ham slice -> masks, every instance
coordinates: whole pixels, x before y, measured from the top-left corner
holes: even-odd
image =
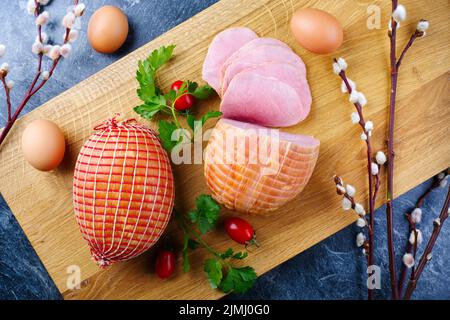
[[[247,72],[242,72],[234,77],[223,98],[220,109],[225,118],[248,122],[259,125],[277,127],[285,127],[293,125],[304,119],[310,110],[303,105],[302,99],[295,88],[273,77],[266,77],[250,71]]]
[[[241,54],[232,61],[228,65],[224,65],[222,69],[221,80],[222,85],[231,81],[235,75],[248,68],[266,63],[275,62],[280,62],[289,63],[298,68],[305,77],[306,73],[306,69],[304,63],[300,57],[293,52],[290,48],[274,45],[262,45],[256,47]],[[226,90],[222,89],[222,96]]]
[[[290,49],[288,45],[281,41],[277,39],[271,38],[257,38],[248,42],[232,54],[223,64],[221,70],[221,80],[223,77],[227,67],[231,64],[237,59],[238,59],[247,52],[256,48],[260,46],[278,46]]]
[[[301,101],[301,105],[299,107],[302,111],[301,119],[303,120],[309,114],[311,105],[311,93],[305,75],[297,68],[290,64],[281,62],[272,62],[250,67],[241,72],[241,74],[246,73],[251,73],[266,77],[273,77],[289,85],[295,89]],[[224,92],[229,88],[225,81],[223,87]]]
[[[285,133],[251,124],[227,119],[220,119],[213,131],[205,152],[205,163],[204,172],[207,184],[213,197],[220,203],[229,209],[244,213],[263,214],[276,210],[295,197],[303,190],[312,175],[319,153],[319,141],[312,137]]]
[[[216,92],[220,92],[220,74],[223,63],[236,51],[242,46],[248,42],[259,37],[251,29],[245,28],[231,28],[219,33],[213,40],[210,46],[203,65],[202,77]]]

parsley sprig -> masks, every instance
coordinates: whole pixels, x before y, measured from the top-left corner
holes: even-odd
[[[159,120],[158,125],[159,135],[164,148],[170,152],[176,145],[186,140],[186,135],[182,135],[177,139],[173,139],[175,130],[180,129],[184,129],[179,120],[178,116],[186,116],[189,127],[195,132],[194,124],[196,117],[190,111],[184,112],[176,110],[175,105],[177,99],[186,94],[190,94],[200,100],[207,99],[214,90],[208,85],[200,86],[195,82],[187,81],[183,83],[178,91],[171,90],[165,94],[158,86],[156,82],[157,72],[160,68],[172,59],[175,45],[169,46],[163,46],[153,51],[146,60],[139,61],[136,76],[139,86],[136,93],[144,103],[135,107],[134,111],[147,120],[153,120],[155,116],[162,113],[172,117],[172,121],[163,120]],[[215,111],[209,111],[200,118],[202,127],[208,119],[220,117],[221,112]]]
[[[232,291],[238,293],[243,293],[249,290],[253,285],[257,277],[255,270],[251,266],[239,267],[233,266],[233,261],[246,259],[248,252],[235,252],[232,248],[228,248],[225,252],[219,252],[209,245],[201,236],[205,234],[216,226],[221,209],[218,203],[209,195],[200,195],[196,200],[196,207],[187,214],[187,216],[175,211],[175,216],[184,233],[183,260],[183,271],[187,273],[190,269],[190,264],[188,254],[189,250],[193,250],[200,246],[204,247],[212,256],[204,262],[204,270],[212,288],[228,293]]]

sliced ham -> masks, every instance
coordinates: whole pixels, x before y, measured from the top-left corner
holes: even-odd
[[[220,92],[220,74],[223,63],[237,50],[248,42],[259,37],[251,29],[245,28],[231,28],[219,33],[213,40],[210,46],[203,65],[202,77],[208,84],[218,92]]]
[[[291,86],[273,77],[267,77],[251,72],[242,72],[234,77],[229,86],[222,100],[220,109],[223,114],[223,117],[231,119],[269,127],[285,127],[293,125],[304,119],[308,113],[310,108],[304,109],[302,100],[296,90]]]
[[[272,62],[250,67],[239,74],[250,73],[266,77],[273,77],[291,86],[297,93],[302,104],[298,106],[301,109],[302,113],[301,119],[304,119],[309,114],[311,105],[311,94],[307,80],[304,74],[297,68],[290,64],[281,62]],[[225,92],[228,88],[228,85],[223,82]]]
[[[221,70],[221,79],[223,78],[226,68],[236,60],[250,50],[252,50],[257,47],[262,46],[278,46],[286,48],[291,50],[289,46],[283,42],[277,39],[271,38],[257,38],[250,41],[244,45],[232,54],[223,64]]]
[[[266,63],[275,62],[280,62],[289,63],[296,67],[306,76],[306,69],[304,63],[301,58],[297,55],[289,48],[271,45],[261,45],[245,52],[234,59],[228,66],[223,65],[221,83],[229,83],[233,78],[236,75],[245,69]],[[222,94],[224,94],[224,90],[222,90]]]
[[[295,197],[303,190],[310,178],[315,166],[319,152],[319,141],[309,136],[286,134],[274,129],[269,129],[255,125],[227,119],[220,119],[213,131],[205,152],[205,163],[204,172],[207,184],[213,197],[219,202],[229,209],[244,213],[263,214],[276,210]]]

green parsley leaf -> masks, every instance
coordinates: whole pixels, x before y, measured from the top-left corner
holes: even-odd
[[[232,248],[228,248],[224,253],[219,256],[223,259],[227,259],[231,257],[232,257],[232,256],[234,252]]]
[[[215,289],[218,288],[222,280],[223,275],[222,274],[222,265],[220,261],[214,258],[205,261],[204,266],[204,271],[207,275],[207,277],[210,283],[211,287]]]
[[[228,293],[232,291],[239,293],[244,293],[250,289],[253,285],[257,277],[256,273],[252,267],[246,266],[247,267],[237,268],[230,267],[225,277],[221,283],[220,288],[223,292]]]
[[[221,116],[222,114],[222,112],[218,111],[210,111],[203,115],[203,116],[201,120],[202,122],[202,127],[206,122],[206,121],[212,118],[216,118]]]
[[[203,235],[208,231],[209,231],[215,226],[220,213],[220,205],[209,195],[200,195],[196,200],[196,208],[188,213],[188,216],[192,223],[196,223],[199,230]]]
[[[158,49],[154,50],[146,60],[154,71],[158,70],[161,66],[168,62],[173,56],[173,52],[176,46],[174,45],[170,45],[168,46],[162,46]]]
[[[248,256],[248,252],[238,252],[236,253],[230,258],[240,260],[244,259]]]
[[[203,100],[209,98],[210,95],[212,94],[213,90],[209,85],[205,85],[203,86],[194,88],[196,89],[192,91],[189,91],[194,97],[200,100]]]
[[[168,151],[170,152],[179,142],[180,141],[173,141],[172,139],[172,135],[174,131],[178,129],[178,128],[175,123],[164,120],[160,120],[159,122],[159,126],[158,130],[160,139],[164,148]]]
[[[194,130],[195,120],[196,120],[194,115],[190,114],[188,114],[186,119],[187,123],[192,130]]]

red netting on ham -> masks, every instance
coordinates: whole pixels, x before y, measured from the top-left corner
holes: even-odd
[[[132,120],[120,121],[114,118],[96,127],[97,132],[91,136],[81,149],[75,167],[73,187],[73,199],[75,215],[83,237],[89,244],[93,258],[100,266],[105,267],[115,262],[129,259],[137,256],[150,248],[159,238],[165,229],[170,217],[174,202],[174,182],[169,160],[154,131]]]

